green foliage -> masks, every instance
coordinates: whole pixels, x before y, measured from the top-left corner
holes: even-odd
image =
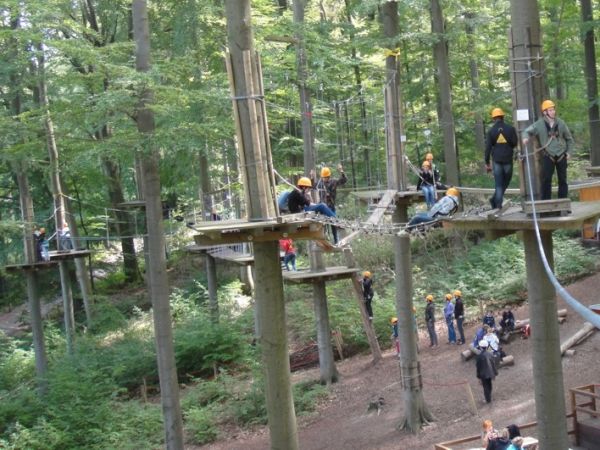
[[[293,393],[295,410],[298,415],[305,415],[314,411],[319,400],[325,398],[329,392],[326,386],[324,386],[315,380],[298,383],[293,386]]]
[[[216,440],[218,436],[218,431],[214,419],[214,414],[210,408],[194,407],[187,410],[184,417],[185,421],[185,428],[191,437],[191,441],[193,444],[202,445]]]
[[[125,327],[127,324],[127,320],[124,314],[120,311],[118,307],[108,301],[107,297],[94,296],[94,307],[92,327],[91,327],[90,331],[97,334],[103,333]]]
[[[0,358],[0,390],[11,390],[23,383],[33,379],[35,372],[35,365],[33,349],[24,350],[24,349],[17,348],[8,353]]]

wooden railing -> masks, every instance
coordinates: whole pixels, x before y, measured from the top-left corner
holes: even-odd
[[[600,412],[597,408],[597,399],[600,399],[600,384],[592,384],[570,389],[571,407],[574,420],[575,441],[578,446],[580,439],[579,433],[578,414],[582,413],[590,415],[596,418],[600,417]],[[589,400],[584,403],[578,404],[577,401],[577,396],[582,396]]]

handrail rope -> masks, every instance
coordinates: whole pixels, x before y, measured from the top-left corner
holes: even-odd
[[[600,328],[600,316],[589,309],[568,293],[564,287],[559,283],[548,262],[542,243],[538,220],[535,205],[531,169],[527,152],[526,154],[526,164],[528,183],[528,193],[531,201],[534,226],[538,248],[546,273],[550,281],[558,293],[568,305],[572,307],[575,312],[598,328]]]

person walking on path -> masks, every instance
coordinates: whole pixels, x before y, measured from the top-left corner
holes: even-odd
[[[504,194],[509,185],[512,178],[513,170],[513,152],[518,143],[518,139],[516,131],[514,127],[504,121],[504,112],[499,108],[494,108],[491,113],[494,124],[488,131],[486,140],[485,157],[486,172],[493,172],[495,183],[495,190],[494,194],[490,199],[491,208],[501,208]],[[489,163],[491,158],[493,164]]]
[[[444,315],[446,323],[448,330],[448,344],[452,344],[452,345],[456,344],[456,336],[454,328],[454,304],[452,303],[453,295],[448,293],[445,297],[446,299],[446,304],[444,308]]]
[[[336,213],[336,207],[337,187],[346,184],[347,178],[342,166],[340,163],[337,167],[340,174],[340,178],[332,178],[332,173],[330,167],[323,167],[320,172],[320,178],[315,187],[318,194],[319,201],[326,204],[332,212]],[[332,225],[331,230],[334,243],[337,244],[338,240],[338,228]],[[311,178],[314,178],[314,172],[311,170]]]
[[[367,271],[363,271],[363,278],[361,282],[363,290],[363,297],[367,314],[368,314],[369,320],[373,319],[372,301],[374,296],[372,276],[371,272]]]
[[[427,209],[432,208],[435,203],[436,199],[436,194],[434,177],[433,172],[431,169],[431,163],[428,161],[423,161],[421,169],[419,172],[419,179],[417,183],[417,190],[421,190],[423,193],[427,207]]]
[[[531,137],[536,136],[538,140],[542,154],[541,163],[542,169],[541,192],[541,200],[546,200],[551,199],[551,194],[552,180],[555,169],[556,170],[558,181],[558,198],[567,198],[568,194],[567,173],[567,164],[574,142],[570,131],[565,122],[556,115],[555,103],[550,100],[546,100],[541,103],[542,117],[524,130],[523,144],[525,147]]]
[[[396,352],[396,356],[400,358],[400,345],[399,341],[398,322],[398,318],[396,317],[392,317],[390,321],[392,330],[392,333],[391,338],[394,344]]]
[[[489,403],[492,401],[492,382],[498,373],[493,355],[488,349],[488,341],[483,340],[479,342],[479,346],[482,350],[478,356],[477,354],[476,364],[477,376],[483,388],[484,396],[486,402]]]
[[[290,271],[289,265],[291,264],[293,271],[296,271],[296,251],[293,245],[292,239],[288,238],[279,240],[280,249],[284,252],[284,256],[283,263],[287,271]]]
[[[453,294],[455,301],[454,310],[454,314],[456,321],[457,329],[459,336],[457,343],[461,345],[465,344],[464,329],[463,330],[464,316],[464,305],[462,299],[462,294],[460,290],[454,290]]]
[[[433,295],[430,294],[426,296],[427,305],[425,309],[425,319],[430,340],[430,347],[434,348],[438,346],[437,335],[435,329],[435,306],[433,302]]]

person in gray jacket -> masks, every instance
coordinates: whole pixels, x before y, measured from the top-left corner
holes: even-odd
[[[573,139],[570,130],[564,121],[556,116],[555,102],[546,99],[541,105],[542,117],[524,130],[523,145],[526,146],[530,138],[534,136],[538,138],[539,143],[542,153],[541,163],[542,169],[541,192],[541,200],[546,200],[551,199],[552,178],[556,168],[558,183],[558,198],[566,198],[568,194],[567,173],[567,161],[570,157],[570,153],[573,145]]]

